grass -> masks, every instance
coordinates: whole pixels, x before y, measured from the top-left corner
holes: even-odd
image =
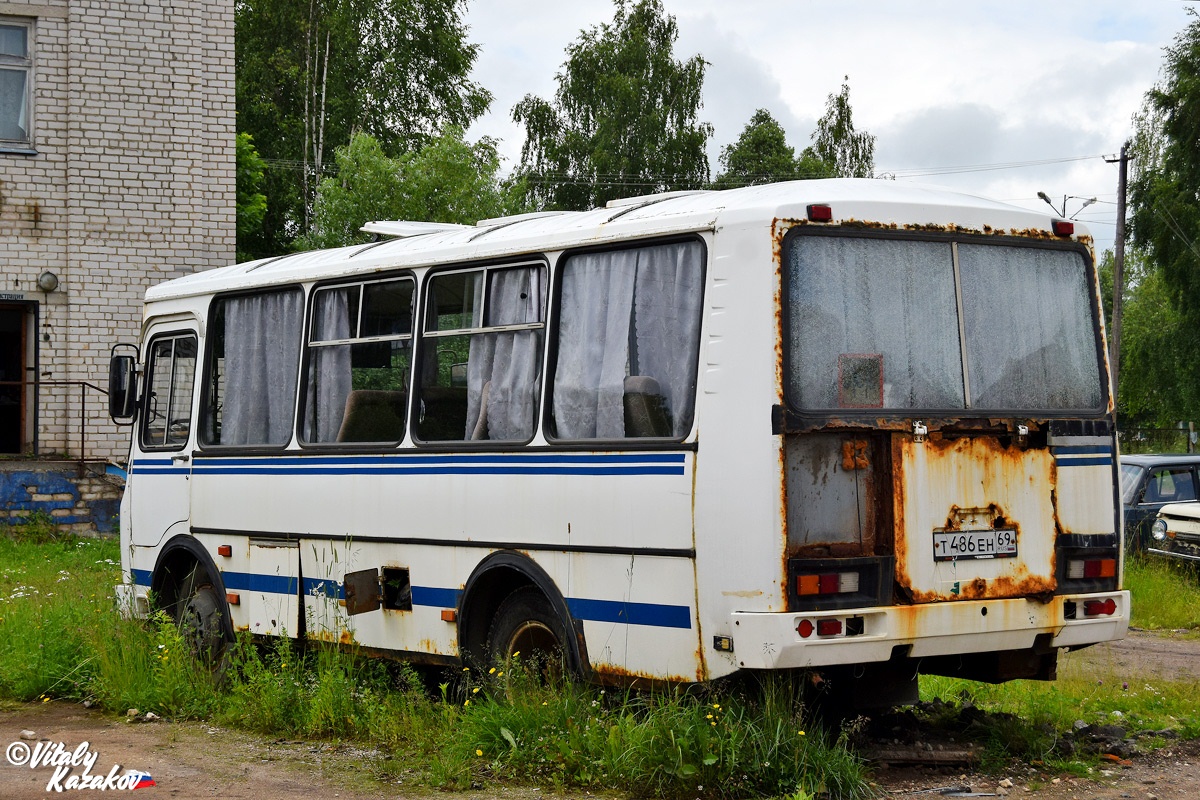
[[[1139,557],[1127,559],[1124,578],[1125,587],[1132,592],[1131,626],[1149,630],[1176,630],[1197,631],[1200,627],[1200,581],[1194,568],[1189,565]]]
[[[773,676],[758,685],[718,683],[689,692],[628,693],[570,684],[547,687],[534,680],[519,662],[485,675],[453,670],[432,679],[408,667],[314,645],[301,649],[282,639],[262,648],[245,639],[234,646],[219,680],[189,656],[174,626],[163,616],[141,621],[122,620],[113,605],[112,588],[120,578],[117,543],[60,536],[47,520],[35,518],[0,535],[0,701],[90,700],[118,714],[131,707],[173,718],[206,719],[275,737],[303,737],[369,743],[392,756],[369,764],[388,783],[460,789],[491,783],[628,791],[652,797],[725,797],[854,798],[872,796],[868,772],[843,733],[814,725],[789,676]],[[1090,725],[1119,723],[1130,731],[1172,729],[1185,738],[1200,738],[1200,703],[1192,681],[1154,682],[1068,656],[1062,662],[1058,682],[1015,681],[998,686],[923,676],[921,713],[927,724],[954,727],[986,745],[986,761],[997,767],[1015,758],[1080,771],[1088,761],[1064,745],[1079,719]],[[1200,583],[1190,571],[1150,562],[1130,561],[1125,580],[1133,594],[1133,625],[1146,629],[1197,630]]]
[[[174,626],[162,616],[140,621],[122,619],[113,605],[112,588],[120,579],[117,543],[60,536],[42,519],[0,532],[0,699],[26,701],[57,699],[90,700],[117,714],[132,708],[174,719],[205,719],[276,737],[303,737],[369,743],[394,757],[375,760],[370,766],[387,782],[462,790],[490,782],[619,791],[664,798],[720,797],[861,798],[873,795],[866,768],[842,736],[815,727],[788,676],[773,677],[760,685],[715,685],[691,692],[627,693],[567,683],[545,687],[519,661],[485,675],[456,670],[435,677],[436,690],[412,668],[316,645],[300,648],[283,639],[261,648],[248,639],[237,641],[219,678],[190,658]]]
[[[1020,681],[991,685],[932,676],[921,677],[921,699],[932,704],[931,718],[960,716],[964,708],[976,709],[988,715],[972,732],[986,744],[986,759],[997,765],[1011,758],[1049,763],[1069,771],[1079,771],[1087,760],[1072,750],[1070,733],[1079,721],[1091,726],[1116,725],[1131,733],[1169,730],[1186,739],[1200,738],[1200,701],[1192,674],[1181,675],[1179,681],[1147,680],[1141,675],[1083,654],[1062,657],[1056,682]],[[1149,631],[1200,631],[1200,582],[1195,571],[1186,566],[1133,557],[1126,563],[1125,586],[1131,593],[1131,626]],[[1144,738],[1146,746],[1155,747],[1162,741],[1152,736]]]

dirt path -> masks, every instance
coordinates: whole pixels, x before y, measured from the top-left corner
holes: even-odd
[[[18,761],[40,743],[63,743],[65,750],[95,753],[92,775],[107,775],[118,764],[117,775],[128,769],[149,773],[156,785],[138,797],[152,798],[156,794],[182,800],[221,798],[256,800],[415,798],[444,800],[448,794],[400,784],[383,785],[373,780],[372,762],[384,757],[378,752],[317,742],[279,742],[202,723],[130,722],[75,705],[57,702],[16,706],[0,713],[0,747],[9,748],[0,760],[0,799],[29,800],[44,798],[55,773],[54,767],[13,766],[8,755]],[[1173,744],[1151,755],[1136,755],[1130,764],[1100,771],[1092,781],[1051,774],[1025,767],[1003,776],[962,775],[929,768],[877,769],[876,780],[884,796],[900,798],[1032,796],[1038,800],[1197,800],[1200,796],[1200,741]],[[1200,661],[1200,640],[1158,636],[1135,631],[1123,642],[1104,645],[1064,656],[1064,668],[1089,670],[1106,675],[1137,674],[1173,678],[1194,673]],[[487,792],[448,795],[460,800],[504,797],[519,800],[554,796],[535,789],[499,787]]]

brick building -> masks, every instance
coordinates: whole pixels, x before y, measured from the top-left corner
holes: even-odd
[[[137,341],[141,298],[147,287],[167,279],[235,261],[234,31],[233,0],[46,0],[40,3],[0,2],[0,454],[124,459],[128,450],[128,432],[109,423],[104,396],[81,382],[105,386],[110,346]]]

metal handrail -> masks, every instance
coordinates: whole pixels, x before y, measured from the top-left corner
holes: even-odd
[[[48,380],[37,379],[23,383],[31,384],[36,388],[42,386],[79,386],[80,391],[79,436],[79,455],[78,460],[81,466],[86,462],[87,442],[86,426],[87,416],[87,389],[92,389],[107,397],[109,393],[105,388],[84,380],[52,379]]]

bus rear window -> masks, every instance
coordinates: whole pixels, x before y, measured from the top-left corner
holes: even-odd
[[[1091,411],[1103,408],[1097,333],[1085,260],[1078,251],[939,241],[794,235],[785,250],[788,328],[787,387],[790,403],[798,409],[820,411],[868,409],[947,411],[970,409],[1005,411]]]

